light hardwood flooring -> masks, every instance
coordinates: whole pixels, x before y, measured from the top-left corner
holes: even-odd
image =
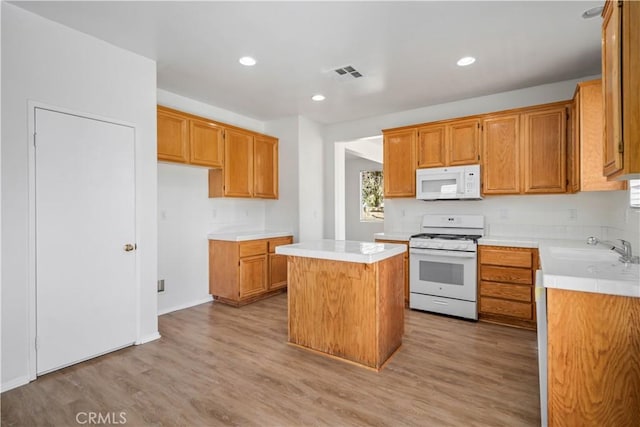
[[[77,426],[76,416],[79,412],[126,413],[126,426],[303,426],[535,426],[540,424],[536,340],[536,332],[483,323],[478,323],[407,310],[403,345],[380,373],[306,351],[287,344],[287,314],[286,293],[240,308],[235,308],[216,303],[203,305],[161,316],[158,322],[163,339],[143,345],[128,348],[41,377],[36,381],[1,395],[1,426]]]

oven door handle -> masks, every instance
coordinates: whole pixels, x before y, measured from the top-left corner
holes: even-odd
[[[444,256],[448,257],[461,258],[474,258],[477,256],[477,252],[454,251],[444,250],[419,249],[416,248],[410,248],[410,254],[421,255]]]

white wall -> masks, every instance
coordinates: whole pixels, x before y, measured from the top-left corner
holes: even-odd
[[[158,313],[162,314],[212,300],[208,290],[208,233],[238,230],[255,230],[264,229],[266,225],[265,217],[267,201],[259,200],[228,198],[208,198],[208,168],[166,163],[158,163],[158,279],[165,279],[165,291],[158,294]],[[163,90],[159,89],[157,93],[158,104],[259,132],[264,132],[264,123],[235,113]]]
[[[2,390],[26,383],[29,377],[29,355],[33,345],[29,341],[30,297],[28,293],[29,261],[29,223],[27,105],[29,100],[131,123],[136,126],[136,200],[138,244],[138,277],[141,284],[138,333],[138,341],[143,342],[157,337],[157,307],[156,288],[157,266],[157,233],[156,210],[157,190],[156,167],[156,71],[155,62],[45,19],[2,1],[2,122],[2,266]]]
[[[573,95],[577,82],[597,78],[597,76],[588,76],[583,78],[554,83],[474,98],[373,117],[331,125],[325,128],[324,158],[329,160],[334,158],[334,143],[339,142],[346,142],[362,138],[380,135],[383,129],[483,113],[571,99]],[[324,229],[326,238],[333,238],[334,224],[334,166],[333,161],[326,161],[325,166]]]
[[[360,222],[360,216],[361,207],[360,202],[360,171],[382,171],[382,164],[361,158],[348,156],[345,162],[345,229],[345,236],[346,240],[364,241],[373,241],[373,234],[384,231],[384,222]]]
[[[317,123],[303,117],[299,117],[299,155],[298,159],[299,177],[299,237],[300,241],[320,239],[324,236],[324,194],[323,141],[323,127]]]

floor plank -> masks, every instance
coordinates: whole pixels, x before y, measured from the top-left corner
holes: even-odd
[[[312,426],[534,426],[540,424],[536,340],[535,332],[484,323],[476,323],[407,309],[404,344],[380,373],[315,354],[287,344],[286,293],[240,308],[211,303],[161,316],[158,322],[163,339],[140,346],[131,347],[43,376],[28,385],[3,393],[1,397],[1,426],[75,426],[78,412],[124,413],[128,426]]]

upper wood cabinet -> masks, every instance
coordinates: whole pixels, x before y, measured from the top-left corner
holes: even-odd
[[[184,163],[188,163],[189,159],[189,122],[188,118],[178,112],[158,106],[157,113],[157,155],[159,160],[163,160]]]
[[[603,126],[603,96],[601,80],[598,79],[579,83],[576,88],[572,110],[571,142],[568,154],[568,172],[571,192],[586,191],[623,190],[626,186],[624,181],[608,181],[603,172],[603,153],[604,149]]]
[[[233,197],[278,199],[278,139],[273,137],[246,130],[161,106],[157,106],[157,123],[158,159],[213,168],[209,170],[209,197]]]
[[[445,125],[438,124],[418,128],[417,133],[417,168],[442,167],[446,166],[447,162],[446,148],[447,142]]]
[[[417,128],[417,168],[423,168],[475,164],[479,163],[480,119],[460,120],[447,123],[439,123]]]
[[[415,197],[415,184],[416,158],[415,154],[417,129],[408,129],[399,131],[387,132],[383,132],[384,136],[383,141],[383,166],[384,188],[384,197],[388,198],[397,197]]]
[[[253,196],[253,135],[245,132],[234,130],[227,130],[225,136],[225,158],[224,177],[223,194],[227,197],[244,197],[249,198]]]
[[[223,167],[223,162],[224,150],[223,127],[214,123],[202,120],[190,119],[190,164],[213,167]]]
[[[603,152],[603,172],[605,176],[611,176],[621,171],[623,166],[622,145],[622,117],[621,112],[622,108],[621,89],[621,47],[620,43],[621,27],[621,4],[617,1],[606,1],[603,13],[602,36],[602,68],[604,111],[604,134],[605,144]]]
[[[523,153],[524,193],[561,193],[566,192],[567,181],[566,174],[566,140],[567,132],[566,125],[568,118],[567,106],[563,105],[522,114],[523,132]]]
[[[572,106],[568,101],[547,104],[432,123],[384,130],[384,166],[385,197],[415,197],[415,168],[453,166],[480,163],[482,176],[482,195],[512,194],[561,193],[567,192],[567,137],[573,128],[567,124]]]
[[[483,194],[517,194],[521,193],[520,176],[520,117],[517,113],[492,116],[483,120],[483,153],[482,158]]]
[[[278,199],[278,139],[261,135],[254,137],[253,154],[253,163],[254,167],[253,178],[253,193],[255,197]]]
[[[224,150],[224,169],[210,169],[209,174],[209,197],[273,198],[278,199],[278,140],[275,138],[236,129],[225,129]]]
[[[448,160],[447,165],[452,166],[460,165],[477,164],[479,161],[480,129],[480,119],[474,119],[472,120],[465,120],[457,121],[448,125]]]
[[[567,191],[566,159],[567,121],[569,104],[556,103],[547,105],[522,109],[512,113],[490,115],[482,121],[483,133],[483,153],[482,158],[483,194],[524,194],[547,193],[563,193]]]
[[[603,12],[602,37],[602,69],[604,112],[604,131],[603,174],[609,178],[624,179],[640,178],[640,95],[640,30],[640,1],[615,1],[607,0]]]
[[[223,167],[223,127],[219,124],[165,107],[157,106],[157,141],[158,159],[168,161],[211,167]]]

